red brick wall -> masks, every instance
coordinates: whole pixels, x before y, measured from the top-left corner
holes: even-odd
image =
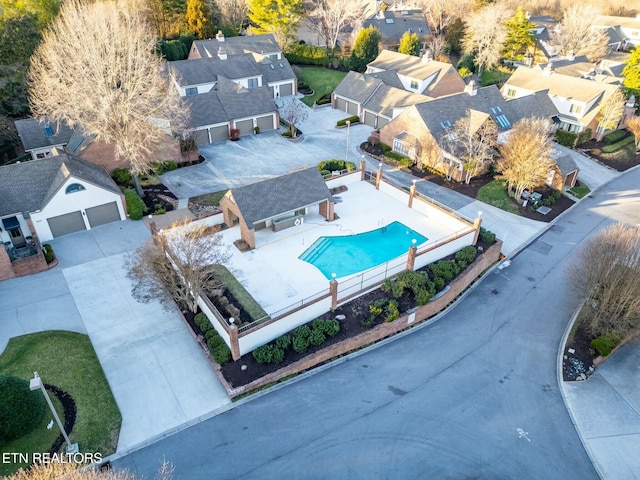
[[[0,281],[15,277],[15,273],[12,266],[10,259],[4,247],[3,248],[0,242]]]
[[[502,244],[499,240],[471,265],[450,285],[450,289],[439,298],[419,308],[414,313],[416,318],[409,326],[408,322],[409,314],[404,314],[395,321],[378,325],[356,337],[350,338],[326,348],[295,363],[263,377],[245,386],[234,388],[227,383],[216,365],[216,371],[229,396],[232,398],[277,381],[287,376],[299,373],[331,359],[388,337],[432,317],[444,309],[452,302],[470,285],[478,278],[480,274],[499,259]]]
[[[450,67],[445,74],[435,86],[433,89],[426,93],[431,97],[436,98],[451,94],[463,92],[465,87],[465,82],[455,69],[454,67]]]
[[[40,252],[37,254],[32,256],[17,260],[15,260],[12,264],[15,275],[18,276],[27,275],[44,271],[48,269],[48,266],[45,259],[43,254]]]

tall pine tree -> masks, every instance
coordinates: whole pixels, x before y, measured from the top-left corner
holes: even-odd
[[[367,64],[373,61],[378,56],[379,50],[379,43],[381,39],[380,32],[373,26],[361,29],[357,37],[351,54],[350,63],[350,68],[355,71],[362,72],[366,70]]]
[[[405,32],[400,39],[399,47],[397,52],[409,55],[418,56],[420,55],[420,50],[421,46],[419,36],[415,33]]]
[[[529,47],[535,45],[535,37],[532,30],[536,25],[528,19],[523,7],[519,6],[513,16],[504,23],[507,29],[507,35],[504,47],[505,54],[510,54],[512,58]]]
[[[198,39],[212,38],[213,34],[212,13],[208,6],[204,0],[188,0],[186,7],[186,16],[185,18],[188,25]]]

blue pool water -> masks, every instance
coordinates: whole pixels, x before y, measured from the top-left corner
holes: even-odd
[[[407,252],[414,238],[417,246],[427,241],[427,238],[399,222],[394,222],[384,227],[364,233],[345,236],[327,236],[321,237],[298,258],[313,265],[320,270],[327,279],[331,279],[332,273],[336,273],[337,277],[343,277],[366,270],[382,264]]]

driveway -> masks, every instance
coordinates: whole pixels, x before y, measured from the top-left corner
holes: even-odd
[[[49,272],[3,281],[0,290],[0,351],[4,349],[10,337],[51,329],[71,330],[89,335],[122,415],[122,424],[118,445],[118,452],[125,451],[208,414],[230,402],[212,369],[177,311],[164,309],[156,302],[141,305],[131,297],[131,282],[127,279],[123,262],[125,254],[151,238],[143,222],[125,221],[110,224],[50,241],[60,264]]]
[[[558,151],[560,155],[569,155],[576,163],[579,168],[578,180],[588,186],[592,191],[619,176],[619,172],[601,164],[577,151],[555,143],[554,148]]]

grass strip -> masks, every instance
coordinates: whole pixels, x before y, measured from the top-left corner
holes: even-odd
[[[267,316],[266,312],[260,305],[240,283],[226,267],[222,265],[217,265],[215,269],[215,274],[224,285],[228,288],[231,293],[241,305],[244,310],[250,315],[253,320],[257,320]]]

